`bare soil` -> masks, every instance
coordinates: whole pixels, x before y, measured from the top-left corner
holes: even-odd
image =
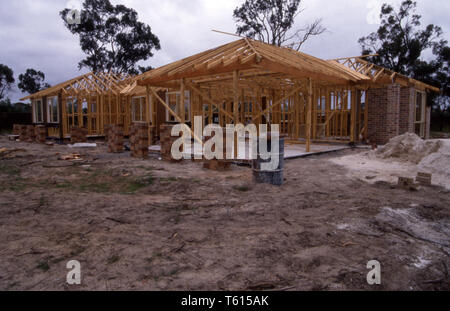
[[[132,159],[129,153],[108,154],[104,143],[94,149],[75,150],[63,145],[50,146],[10,141],[1,135],[0,146],[9,150],[0,154],[0,290],[449,290],[450,242],[450,192],[441,187],[425,187],[413,192],[399,189],[385,182],[369,183],[350,176],[344,167],[332,163],[330,159],[360,152],[358,149],[288,161],[285,170],[285,185],[281,187],[253,183],[251,168],[234,166],[230,172],[205,171],[200,163],[185,161],[181,163],[166,163],[153,156],[146,160]],[[69,286],[66,282],[68,260],[80,260],[82,273],[82,286]],[[366,284],[367,264],[371,259],[381,262],[382,284],[374,286]],[[60,156],[80,152],[83,161],[57,160]]]

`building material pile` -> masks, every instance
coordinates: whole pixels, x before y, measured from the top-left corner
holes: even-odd
[[[203,167],[206,169],[218,171],[224,171],[229,170],[231,166],[231,162],[226,160],[226,129],[223,129],[223,159],[220,159],[204,160]],[[208,136],[204,138],[204,143],[208,142],[212,137],[213,136]],[[215,144],[211,151],[215,152],[216,145],[215,147]]]
[[[396,178],[401,177],[415,179],[416,183],[424,186],[432,184],[442,186],[450,190],[450,140],[423,140],[413,133],[408,133],[391,139],[385,146],[380,147],[376,150],[348,156],[331,160],[332,162],[347,167],[351,175],[371,183],[379,181],[385,181],[391,183],[396,182]]]
[[[108,152],[113,153],[119,153],[124,151],[124,126],[122,125],[112,125],[109,131],[108,138]]]
[[[19,137],[19,140],[22,141],[26,141],[27,139],[27,125],[18,125],[18,129],[19,135],[18,133]]]
[[[35,128],[36,142],[45,144],[46,143],[47,133],[47,129],[45,125],[37,125]]]
[[[161,154],[161,158],[165,161],[174,162],[178,162],[182,160],[177,160],[173,159],[171,152],[172,144],[180,137],[175,137],[171,136],[171,132],[174,125],[168,124],[164,124],[160,126],[160,136]]]
[[[407,133],[391,139],[386,145],[377,149],[375,153],[376,157],[382,159],[391,159],[403,162],[405,161],[413,163],[418,164],[426,157],[431,154],[437,152],[440,148],[442,144],[438,141],[434,141],[430,140],[426,141],[421,139],[420,137],[415,134],[411,133]]]
[[[420,172],[419,171],[416,178],[416,182],[421,185],[426,186],[430,186],[432,183],[432,174]]]
[[[24,125],[14,124],[13,127],[13,135],[19,135],[21,134],[22,126]]]
[[[148,155],[149,149],[149,127],[147,123],[133,123],[130,128],[130,148],[132,157],[141,158],[146,158]]]
[[[87,129],[78,127],[72,126],[70,130],[70,136],[71,134],[70,140],[72,144],[79,143],[87,142],[87,133],[88,133]]]
[[[104,128],[105,142],[107,142],[108,144],[109,140],[110,132],[112,125],[108,124],[107,124],[103,126],[105,127]]]
[[[36,138],[35,128],[34,125],[27,125],[26,128],[26,141],[29,142],[35,142]]]

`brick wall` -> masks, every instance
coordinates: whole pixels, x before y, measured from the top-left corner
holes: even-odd
[[[387,94],[386,127],[386,136],[388,140],[399,135],[400,127],[400,86],[396,84],[392,84],[387,87]]]
[[[430,139],[431,120],[431,107],[426,107],[426,117],[425,122],[426,120],[425,127],[425,139]]]
[[[383,144],[386,139],[386,123],[387,101],[387,89],[383,88],[376,89],[369,89],[367,93],[368,99],[368,138],[370,142],[374,142],[378,144]]]
[[[369,111],[368,122],[368,137],[370,141],[382,145],[387,143],[390,139],[403,133],[409,131],[409,126],[410,102],[407,89],[402,90],[400,86],[395,83],[383,88],[371,89],[368,90],[368,107]]]
[[[406,87],[402,87],[400,91],[400,105],[399,134],[401,135],[408,132],[414,132],[414,88]]]
[[[409,132],[414,134],[415,130],[414,120],[415,116],[415,94],[416,90],[412,87],[401,87],[396,84],[392,84],[383,88],[369,89],[367,93],[369,114],[368,119],[368,137],[370,141],[380,145],[385,144],[393,137]],[[430,138],[431,109],[427,106],[426,113],[426,123],[425,125],[426,139]]]

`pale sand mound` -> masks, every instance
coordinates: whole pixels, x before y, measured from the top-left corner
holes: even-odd
[[[440,140],[441,146],[438,151],[429,155],[422,159],[418,166],[420,170],[427,171],[430,173],[435,174],[446,176],[450,180],[450,140]]]
[[[403,135],[395,137],[389,141],[389,143],[382,147],[378,148],[375,152],[376,157],[382,159],[389,159],[391,158],[403,162],[405,161],[410,162],[417,164],[423,159],[429,155],[438,151],[441,146],[441,142],[438,140],[431,140],[425,141],[423,140],[415,134],[411,133],[408,133]]]
[[[432,183],[450,189],[450,140],[431,140],[425,141],[419,138],[417,135],[408,133],[391,139],[388,144],[374,151],[365,152],[360,154],[342,157],[330,160],[334,163],[344,166],[348,169],[351,176],[373,183],[379,181],[385,181],[391,183],[396,183],[399,177],[404,177],[415,178],[418,172],[433,173]]]

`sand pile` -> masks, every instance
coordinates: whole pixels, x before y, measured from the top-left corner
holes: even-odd
[[[440,140],[440,147],[436,152],[429,155],[422,159],[418,166],[421,171],[425,171],[433,174],[437,174],[445,176],[450,180],[450,140]]]
[[[411,133],[407,133],[392,139],[385,146],[378,148],[375,152],[375,157],[382,159],[390,159],[404,162],[404,161],[418,164],[425,158],[434,153],[438,152],[442,145],[442,142],[438,140],[425,141],[423,140],[415,134]]]
[[[418,172],[430,173],[433,174],[432,183],[450,189],[450,140],[431,140],[425,141],[419,138],[417,135],[408,133],[391,139],[387,145],[381,147],[374,151],[363,152],[355,155],[345,156],[340,158],[330,159],[333,163],[344,166],[349,170],[348,175],[370,183],[374,183],[378,181],[383,181],[395,184],[398,180],[398,177],[404,177],[415,178]]]

